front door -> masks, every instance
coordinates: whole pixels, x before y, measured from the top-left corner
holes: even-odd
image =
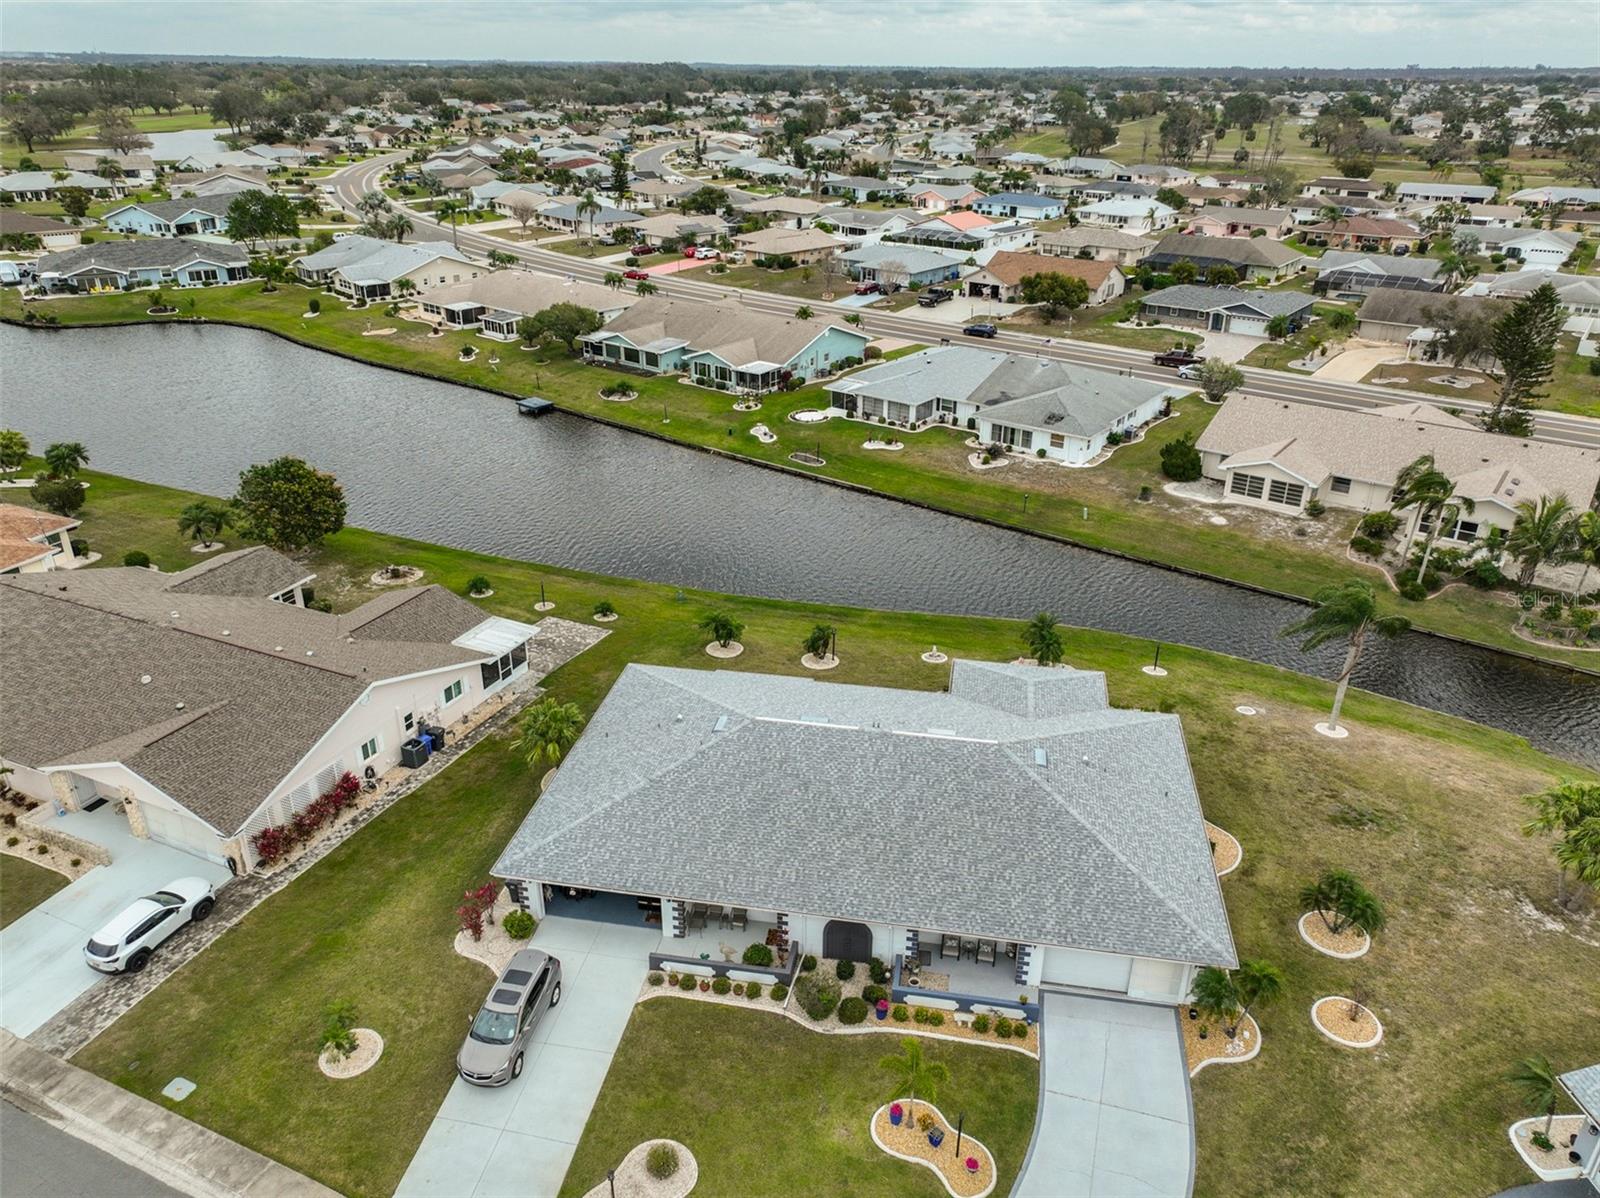
[[[866,925],[856,922],[833,920],[825,925],[823,933],[823,956],[827,958],[844,959],[862,962],[868,961],[872,955],[872,932]]]

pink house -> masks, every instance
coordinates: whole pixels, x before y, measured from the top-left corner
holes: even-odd
[[[984,197],[984,193],[965,185],[945,185],[929,184],[918,187],[908,193],[912,205],[918,211],[932,213],[944,212],[957,208],[967,208]]]

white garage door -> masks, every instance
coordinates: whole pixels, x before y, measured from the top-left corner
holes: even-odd
[[[1230,320],[1228,331],[1236,334],[1254,336],[1267,336],[1266,326],[1268,322],[1263,318],[1236,316]]]
[[[142,803],[140,807],[151,839],[195,854],[208,860],[220,863],[225,862],[217,836],[202,822],[185,813]]]
[[[1042,979],[1047,983],[1124,993],[1128,991],[1132,962],[1131,958],[1113,955],[1049,947],[1045,951],[1042,967]]]

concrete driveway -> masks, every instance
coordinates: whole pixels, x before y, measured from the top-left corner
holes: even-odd
[[[1180,1033],[1173,1008],[1048,993],[1044,996],[1041,1102],[1033,1143],[1012,1196],[1018,1198],[1187,1198],[1192,1186],[1194,1159],[1192,1109]]]
[[[1360,346],[1348,347],[1327,359],[1313,374],[1320,381],[1328,380],[1358,382],[1365,378],[1371,371],[1386,361],[1405,357],[1405,345],[1391,344],[1382,346]]]
[[[133,837],[124,818],[109,803],[94,812],[74,812],[53,820],[55,826],[108,848],[112,864],[96,867],[0,931],[0,1025],[22,1038],[30,1034],[85,991],[98,984],[117,984],[117,980],[95,972],[83,959],[82,948],[92,934],[132,900],[184,876],[201,876],[218,885],[231,879],[226,867],[170,846]]]
[[[535,1033],[536,1048],[526,1057],[522,1076],[501,1088],[473,1087],[456,1078],[396,1192],[396,1197],[445,1196],[452,1198],[551,1198],[557,1193],[632,1011],[647,968],[647,955],[659,940],[659,928],[632,927],[552,916],[541,922],[532,943],[562,960],[562,999]],[[485,994],[493,979],[484,971]]]

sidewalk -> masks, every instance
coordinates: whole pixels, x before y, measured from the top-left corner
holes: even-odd
[[[254,1151],[225,1138],[162,1107],[27,1044],[0,1029],[0,1094],[22,1109],[133,1166],[166,1185],[199,1198],[336,1198],[336,1192]]]

